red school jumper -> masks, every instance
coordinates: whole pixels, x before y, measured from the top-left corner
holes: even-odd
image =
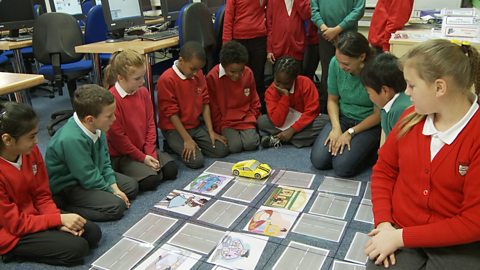
[[[159,115],[158,125],[161,130],[176,130],[169,118],[177,113],[185,129],[191,129],[200,126],[200,122],[199,118],[203,111],[203,105],[209,103],[209,98],[205,79],[201,70],[200,69],[196,75],[189,79],[183,79],[178,76],[172,68],[170,68],[162,74],[157,83],[158,109],[158,117]]]
[[[317,90],[313,82],[307,77],[299,75],[296,79],[294,85],[294,92],[289,94],[288,96],[278,94],[274,87],[273,82],[265,93],[265,98],[268,116],[272,123],[277,127],[281,127],[284,123],[289,111],[289,107],[291,107],[302,114],[300,118],[291,126],[295,131],[296,133],[300,132],[303,128],[311,123],[319,114],[319,99]]]
[[[146,155],[147,154],[153,157],[157,157],[156,148],[156,137],[153,106],[150,98],[150,94],[146,88],[142,87],[133,94],[127,95],[122,98],[117,89],[113,86],[109,91],[114,97],[116,105],[115,112],[116,119],[107,133],[107,138],[111,157],[129,156],[129,158],[143,163]]]
[[[267,32],[265,22],[265,8],[267,4],[267,0],[230,0],[226,1],[223,30],[223,44],[233,39],[241,40],[244,39],[251,39],[259,37],[263,37],[267,35]]]
[[[5,254],[12,250],[23,236],[61,226],[60,210],[58,209],[53,201],[49,185],[48,176],[44,162],[38,147],[35,145],[30,154],[22,155],[22,165],[20,170],[2,158],[0,158],[0,255]]]
[[[302,61],[304,52],[305,42],[305,31],[304,22],[311,17],[310,1],[306,0],[294,0],[292,10],[289,17],[284,0],[277,1],[269,1],[267,7],[267,53],[273,53],[275,58],[283,56],[290,56],[294,58],[298,61]]]
[[[451,145],[445,144],[430,162],[430,150],[431,136],[422,135],[425,120],[418,123],[406,134],[398,140],[398,123],[393,129],[379,152],[379,158],[372,171],[372,196],[375,225],[384,222],[389,222],[403,229],[403,239],[405,247],[413,248],[418,247],[435,247],[450,246],[480,241],[480,133],[477,129],[480,125],[480,110],[478,110],[458,135]],[[405,116],[414,110],[410,108],[405,111]]]
[[[207,84],[209,93],[213,127],[216,132],[220,134],[223,129],[230,128],[240,130],[252,129],[256,127],[257,118],[260,116],[260,101],[256,89],[255,81],[251,69],[246,66],[242,75],[238,81],[233,81],[224,74],[219,78],[220,64],[218,64],[207,74]]]

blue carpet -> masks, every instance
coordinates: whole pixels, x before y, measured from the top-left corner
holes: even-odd
[[[69,269],[88,269],[91,263],[121,239],[123,233],[133,225],[152,209],[153,205],[167,195],[172,189],[182,189],[215,160],[207,158],[204,169],[195,170],[189,169],[176,159],[179,167],[179,174],[176,180],[163,182],[156,191],[140,194],[120,221],[99,223],[103,233],[103,237],[98,248],[93,250],[90,255],[86,258],[83,266],[73,267]],[[321,269],[330,269],[334,259],[343,260],[356,231],[366,233],[371,229],[371,225],[353,220],[370,175],[369,169],[354,178],[362,183],[359,197],[353,197],[345,219],[347,226],[339,243],[315,239],[290,232],[286,239],[276,239],[269,242],[258,264],[256,269],[270,269],[278,259],[290,240],[312,245],[330,250],[329,256]],[[275,169],[284,169],[316,174],[312,189],[317,189],[325,175],[333,175],[333,171],[319,171],[313,168],[309,159],[311,147],[299,149],[287,145],[276,149],[267,149],[230,155],[222,161],[234,162],[246,159],[256,159],[269,164]],[[69,107],[68,95],[51,99],[39,96],[33,98],[34,108],[41,118],[39,137],[39,146],[43,153],[49,138],[46,132],[46,124],[49,120],[49,116],[55,107],[56,110]],[[19,263],[15,262],[4,264],[0,262],[0,269],[66,269],[66,268],[34,263]],[[205,255],[200,262],[195,265],[195,269],[211,269],[213,265],[206,263]],[[157,247],[167,241],[169,236],[162,238]],[[305,209],[308,210],[313,202],[312,198]],[[239,224],[244,226],[245,222],[240,220]]]

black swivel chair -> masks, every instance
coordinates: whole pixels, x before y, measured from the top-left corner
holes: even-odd
[[[82,60],[84,54],[79,54],[75,52],[75,46],[83,45],[83,35],[78,24],[76,19],[71,15],[63,13],[45,13],[37,18],[34,25],[33,38],[33,52],[37,61],[43,64],[39,69],[38,73],[43,74],[46,79],[53,82],[54,88],[61,96],[63,93],[63,84],[66,80],[70,97],[71,99],[76,88],[76,79],[87,75],[92,69],[92,60]],[[54,134],[56,130],[54,128],[56,125],[72,116],[73,110],[66,110],[52,114],[52,119],[47,128],[50,135]]]
[[[197,2],[188,4],[182,8],[182,9],[177,20],[179,28],[179,41],[180,48],[185,42],[192,41],[196,41],[201,43],[207,55],[207,61],[205,67],[205,75],[215,64],[214,55],[216,44],[214,30],[211,13],[207,6],[202,3]]]

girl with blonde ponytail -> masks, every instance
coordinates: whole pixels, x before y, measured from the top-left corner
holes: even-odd
[[[424,42],[407,53],[403,58],[403,69],[407,87],[405,92],[411,99],[413,106],[406,111],[406,115],[392,131],[379,153],[379,158],[372,171],[372,196],[375,227],[369,234],[370,238],[365,247],[365,252],[370,259],[366,269],[382,269],[387,266],[393,269],[476,269],[480,264],[480,259],[477,255],[480,245],[480,189],[479,185],[480,173],[480,115],[477,95],[480,91],[480,60],[478,52],[468,44],[438,39]]]

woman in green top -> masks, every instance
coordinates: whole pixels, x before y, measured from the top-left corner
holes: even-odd
[[[374,56],[366,38],[358,32],[349,31],[340,35],[336,45],[336,52],[329,65],[328,92],[327,108],[330,120],[318,136],[312,148],[311,157],[312,164],[318,169],[325,170],[333,168],[337,175],[343,177],[353,176],[375,161],[380,137],[380,112],[370,100],[359,76],[366,62]]]
[[[311,13],[311,20],[319,30],[319,55],[322,71],[320,90],[320,100],[324,102],[327,98],[327,89],[328,67],[331,60],[335,53],[334,41],[335,41],[340,33],[348,31],[357,31],[358,27],[358,21],[363,17],[365,9],[365,0],[310,0]],[[326,107],[323,103],[320,108],[322,113],[325,112]]]

